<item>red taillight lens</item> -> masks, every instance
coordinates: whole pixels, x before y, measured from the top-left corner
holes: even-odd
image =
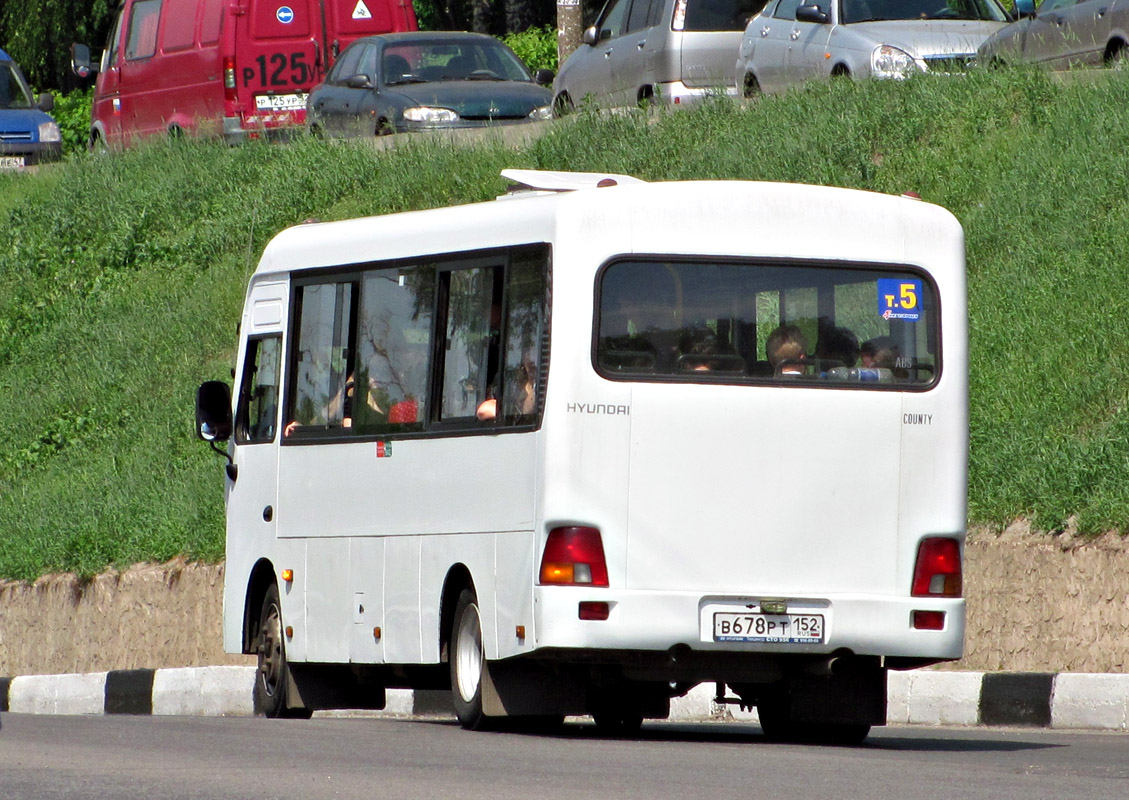
[[[230,56],[223,59],[223,76],[225,93],[225,99],[229,101],[236,101],[236,83],[235,58]]]
[[[610,607],[608,603],[604,602],[583,601],[578,604],[578,618],[582,620],[597,621],[604,621],[610,618]]]
[[[945,612],[941,611],[925,611],[919,610],[912,613],[912,624],[914,629],[921,630],[944,630],[945,618]]]
[[[959,541],[951,538],[934,537],[923,539],[919,546],[912,587],[912,595],[918,597],[962,597],[962,570]]]
[[[540,568],[540,583],[554,585],[608,586],[608,576],[601,535],[598,528],[571,526],[553,529],[549,534],[544,550]]]

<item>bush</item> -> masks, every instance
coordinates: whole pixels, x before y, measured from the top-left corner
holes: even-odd
[[[555,72],[558,68],[558,56],[557,31],[555,27],[548,25],[540,28],[534,27],[520,33],[508,34],[501,37],[503,41],[516,53],[533,72],[539,69],[549,69]]]
[[[64,153],[73,153],[85,150],[88,142],[91,120],[93,87],[83,90],[78,90],[65,94],[53,92],[55,104],[52,115],[59,125],[61,131]]]

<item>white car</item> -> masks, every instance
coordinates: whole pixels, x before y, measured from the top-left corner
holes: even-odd
[[[962,72],[973,59],[980,44],[1009,21],[1008,13],[994,0],[773,0],[748,24],[741,42],[735,72],[737,90],[747,98],[761,92],[778,92],[809,80],[843,76],[858,77],[903,78],[915,72]]]

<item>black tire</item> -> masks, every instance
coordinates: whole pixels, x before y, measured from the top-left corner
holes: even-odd
[[[109,153],[109,148],[105,140],[101,134],[95,130],[92,130],[89,135],[87,146],[89,152],[99,155],[105,155]]]
[[[638,703],[629,698],[621,697],[605,696],[593,702],[590,712],[598,732],[602,735],[616,737],[624,737],[636,735],[641,728],[643,721],[643,713]]]
[[[750,72],[745,75],[742,88],[742,94],[745,99],[753,99],[760,96],[762,92],[759,82],[754,74]]]
[[[1127,66],[1127,58],[1129,47],[1123,43],[1117,43],[1110,46],[1104,60],[1104,65],[1109,69],[1121,71],[1125,70]]]
[[[266,593],[262,606],[256,646],[258,660],[253,695],[253,707],[256,715],[272,718],[310,718],[312,710],[304,708],[288,708],[287,688],[289,684],[289,668],[286,660],[281,608],[277,584],[271,584]]]
[[[572,113],[576,110],[573,102],[567,93],[561,93],[554,99],[552,108],[554,117],[562,117]]]
[[[452,697],[457,719],[465,730],[480,730],[486,727],[488,719],[483,711],[482,698],[482,681],[485,670],[485,659],[482,644],[481,622],[476,596],[472,590],[464,589],[460,594],[455,608],[449,643],[449,663]]]
[[[767,697],[762,697],[757,704],[758,714],[763,733],[769,741],[777,742],[844,745],[858,745],[869,735],[871,725],[863,723],[825,723],[811,722],[797,723],[792,719],[790,699],[784,689]]]

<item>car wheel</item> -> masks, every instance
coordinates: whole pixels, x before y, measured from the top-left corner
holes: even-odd
[[[553,113],[555,117],[562,117],[575,111],[575,107],[573,102],[567,93],[562,92],[561,94],[557,95],[553,102]]]
[[[747,99],[752,99],[762,94],[762,90],[756,77],[753,73],[749,72],[744,77],[742,88],[743,97]]]
[[[1125,70],[1129,59],[1129,49],[1125,43],[1119,41],[1110,44],[1107,51],[1104,61],[1105,66],[1114,70]]]
[[[273,718],[289,717],[296,718],[309,718],[312,713],[308,708],[287,708],[287,689],[289,681],[289,670],[285,653],[281,609],[277,585],[272,584],[267,591],[263,601],[256,645],[257,657],[257,667],[253,693],[253,708],[257,715]]]
[[[90,152],[99,155],[104,155],[109,152],[109,148],[103,136],[96,130],[92,130],[88,138],[87,147]]]
[[[457,718],[463,728],[476,731],[485,727],[487,718],[483,712],[482,699],[482,681],[485,668],[485,661],[482,643],[481,621],[476,596],[472,590],[466,588],[460,593],[454,612],[450,643],[449,667],[453,703]]]

